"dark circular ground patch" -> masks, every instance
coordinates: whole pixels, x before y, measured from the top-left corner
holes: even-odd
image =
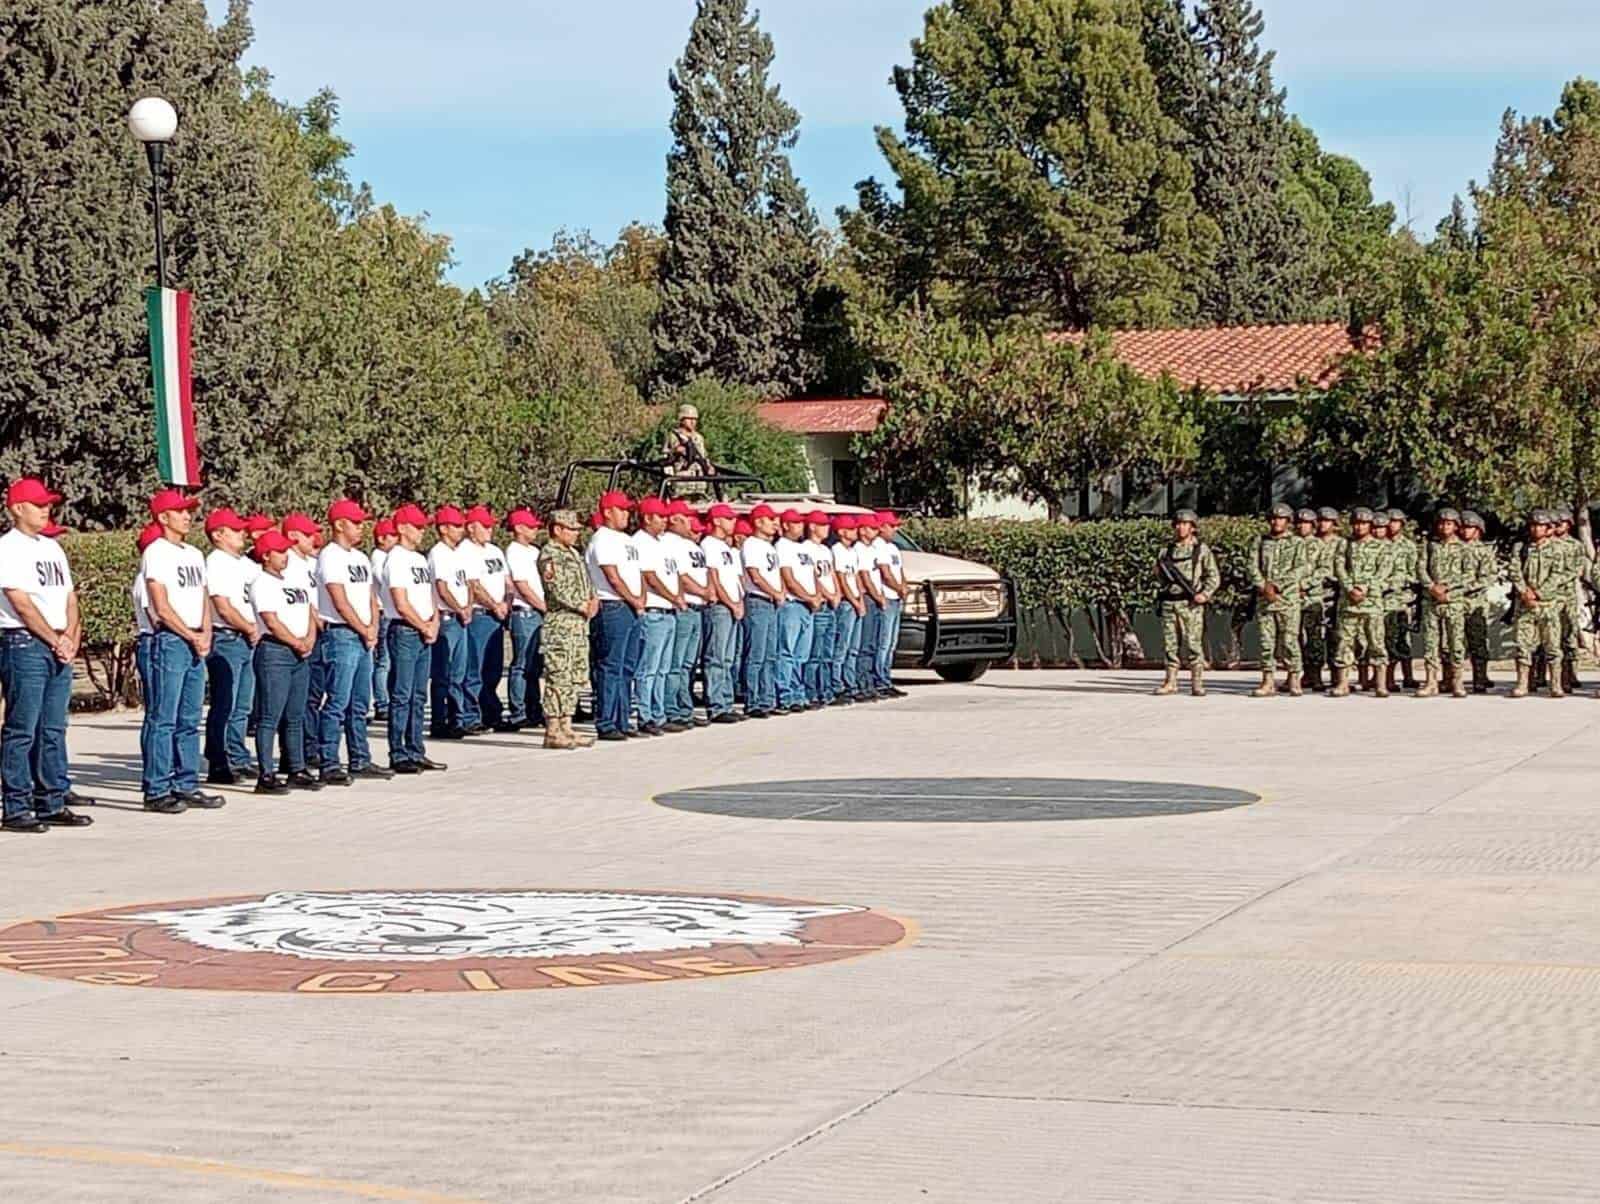
[[[740,817],[795,820],[946,823],[1031,822],[1181,815],[1236,807],[1260,801],[1258,795],[1238,790],[1191,784],[1052,778],[843,779],[769,782],[697,788],[658,795],[655,802],[674,809]]]

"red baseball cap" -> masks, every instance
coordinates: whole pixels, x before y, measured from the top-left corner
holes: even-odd
[[[591,515],[589,521],[590,528],[597,530],[604,524],[603,515],[598,511]]]
[[[137,548],[141,553],[152,543],[163,536],[162,529],[158,523],[152,522],[144,526],[137,535]]]
[[[46,506],[56,504],[62,500],[62,496],[50,490],[39,478],[25,477],[12,482],[6,492],[6,506],[24,503]]]
[[[244,518],[244,528],[250,535],[257,535],[276,526],[271,516],[258,512]]]
[[[880,511],[876,513],[877,523],[880,527],[895,526],[899,525],[899,520],[893,512],[889,511]]]
[[[445,505],[438,508],[433,517],[434,524],[439,526],[450,525],[460,526],[465,524],[465,517],[459,509],[450,505]]]
[[[426,527],[429,523],[428,515],[420,507],[413,503],[406,503],[397,508],[393,515],[393,522],[396,527],[403,524],[421,529]]]
[[[759,519],[769,519],[778,518],[777,514],[770,505],[763,503],[755,506],[750,512],[748,517],[752,521]]]
[[[641,500],[638,507],[640,514],[650,516],[667,516],[670,512],[668,505],[658,497],[650,496]]]
[[[694,512],[691,506],[682,498],[674,498],[668,505],[667,512],[669,516],[677,516],[692,517]]]
[[[858,524],[856,516],[849,514],[840,514],[833,517],[831,523],[833,530],[853,530],[857,528]]]
[[[507,517],[506,522],[508,527],[513,529],[519,526],[523,526],[536,529],[542,525],[541,520],[530,510],[526,508],[519,508],[512,511]]]
[[[599,500],[597,510],[601,512],[613,508],[629,510],[634,509],[634,503],[624,491],[607,491]]]
[[[246,531],[245,521],[231,508],[225,506],[214,510],[207,515],[204,524],[205,533],[209,534],[220,529]]]
[[[281,530],[284,535],[295,534],[302,534],[313,538],[319,536],[321,532],[318,524],[308,516],[302,513],[294,512],[285,516],[281,524]]]
[[[736,535],[743,535],[748,536],[754,534],[754,528],[752,524],[748,519],[740,518],[736,522],[734,531]]]
[[[806,523],[811,524],[822,525],[826,526],[829,522],[829,518],[827,514],[820,510],[814,510],[806,516]]]
[[[57,523],[52,522],[42,528],[41,533],[43,536],[54,539],[66,533],[68,529]]]
[[[198,498],[192,498],[175,489],[165,489],[157,492],[151,499],[149,505],[152,517],[158,517],[166,512],[178,510],[196,510],[200,504]]]
[[[336,500],[329,508],[328,517],[330,523],[341,519],[359,523],[366,523],[371,517],[360,504],[349,498]]]
[[[785,524],[803,524],[806,520],[802,514],[794,509],[787,509],[780,515],[780,521]]]
[[[717,503],[709,508],[706,513],[706,518],[710,520],[721,519],[737,519],[737,514],[731,506],[725,503]]]
[[[389,518],[380,518],[374,523],[373,532],[374,538],[398,535],[394,521]]]
[[[263,533],[256,542],[255,550],[259,558],[274,552],[289,552],[291,545],[285,534],[277,530],[270,530]]]
[[[488,506],[480,504],[472,507],[465,513],[465,521],[469,523],[479,523],[492,528],[496,521],[492,512]]]
[[[881,525],[881,516],[876,513],[869,513],[856,516],[856,521],[858,529],[865,528],[878,529]]]
[[[689,527],[692,533],[697,534],[704,534],[707,529],[706,524],[697,516],[691,513],[689,516]]]

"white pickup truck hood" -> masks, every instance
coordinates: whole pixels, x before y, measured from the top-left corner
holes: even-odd
[[[947,556],[921,551],[908,551],[901,553],[907,582],[982,581],[1000,581],[1000,576],[996,571],[984,565]]]

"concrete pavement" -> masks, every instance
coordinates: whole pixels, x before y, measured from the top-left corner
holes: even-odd
[[[471,888],[689,892],[860,906],[908,922],[905,944],[787,971],[612,980],[618,989],[294,993],[170,990],[0,972],[0,1095],[13,1105],[0,1159],[9,1198],[31,1201],[343,1200],[896,1201],[1570,1201],[1600,1198],[1600,1087],[1595,1065],[1600,994],[1599,701],[1246,699],[1252,674],[1219,674],[1211,699],[1151,698],[1148,673],[993,673],[969,687],[917,680],[907,700],[571,753],[544,753],[530,737],[497,736],[438,748],[448,774],[271,801],[233,790],[223,811],[162,818],[136,810],[136,724],[126,716],[73,723],[78,786],[106,798],[93,829],[0,841],[0,924],[152,903],[305,891]],[[1196,783],[1256,792],[1258,804],[1189,815],[985,825],[767,820],[670,810],[649,800],[672,789],[842,776],[1080,778]]]

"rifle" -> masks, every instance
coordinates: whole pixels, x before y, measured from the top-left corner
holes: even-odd
[[[687,439],[679,428],[674,427],[670,434],[675,443],[677,450],[676,454],[669,458],[669,465],[675,467],[680,463],[690,468],[698,468],[701,474],[707,476],[715,475],[714,468],[706,456],[702,454],[696,441]]]
[[[1179,570],[1168,547],[1158,558],[1157,564],[1158,578],[1165,584],[1178,590],[1189,603],[1195,603],[1198,595],[1196,588]],[[1196,544],[1195,560],[1198,561],[1204,550],[1204,544]],[[1162,601],[1174,601],[1179,600],[1169,596]]]

